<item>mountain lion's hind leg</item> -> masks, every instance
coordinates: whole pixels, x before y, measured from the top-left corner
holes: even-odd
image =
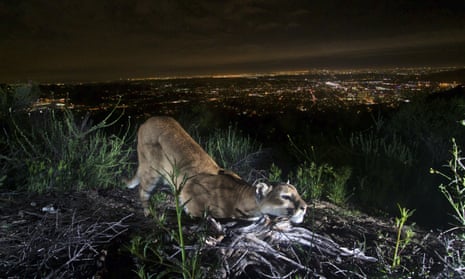
[[[158,183],[161,178],[162,177],[154,177],[150,176],[150,178],[143,178],[141,179],[141,183],[139,191],[139,194],[142,206],[144,211],[144,215],[147,216],[151,213],[149,208],[150,204],[150,199],[156,189]]]

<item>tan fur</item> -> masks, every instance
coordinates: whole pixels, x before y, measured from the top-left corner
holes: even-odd
[[[168,178],[178,171],[176,187],[180,187],[180,181],[186,178],[185,184],[181,187],[180,198],[186,211],[193,216],[200,217],[206,212],[217,218],[251,218],[258,217],[264,214],[290,218],[293,222],[300,223],[303,219],[307,205],[301,198],[294,186],[287,184],[281,184],[273,186],[260,182],[256,188],[246,182],[233,172],[221,169],[211,157],[203,150],[175,120],[169,117],[151,117],[139,128],[137,149],[139,164],[135,177],[130,181],[126,182],[128,187],[132,188],[140,184],[140,197],[146,216],[149,212],[149,200],[152,193],[159,184],[166,183]]]

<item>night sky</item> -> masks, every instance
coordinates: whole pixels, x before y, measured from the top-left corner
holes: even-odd
[[[35,81],[92,81],[147,77],[262,72],[319,68],[339,69],[373,67],[440,66],[465,66],[465,0],[377,1],[357,0],[353,1],[317,0],[295,1],[291,0],[233,1],[205,0],[201,1],[187,0],[0,0],[0,82]]]

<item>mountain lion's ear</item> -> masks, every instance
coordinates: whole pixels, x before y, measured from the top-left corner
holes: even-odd
[[[256,185],[256,197],[258,201],[260,201],[271,192],[272,188],[272,186],[262,182],[261,182]]]

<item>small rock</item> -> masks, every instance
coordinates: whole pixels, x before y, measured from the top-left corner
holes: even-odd
[[[53,214],[57,213],[58,211],[53,205],[49,205],[44,207],[43,206],[42,211],[45,212]]]

